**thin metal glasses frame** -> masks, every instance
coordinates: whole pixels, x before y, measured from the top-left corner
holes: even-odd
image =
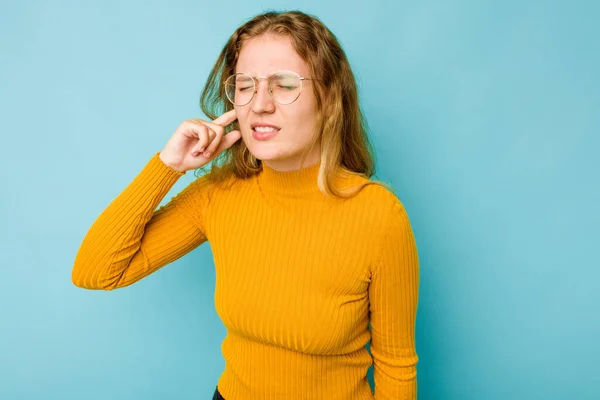
[[[287,103],[280,103],[274,98],[272,88],[268,85],[268,90],[269,94],[276,103],[283,105],[288,105],[294,103],[299,97],[302,92],[303,88],[303,80],[316,80],[314,79],[305,77],[301,77],[298,73],[288,70],[281,70],[273,73],[267,77],[263,76],[256,76],[256,77],[246,73],[239,72],[229,76],[224,83],[226,96],[231,103],[238,106],[243,106],[249,104],[253,99],[258,90],[257,87],[257,81],[261,79],[267,80],[274,75],[281,73],[291,73],[295,75],[299,78],[300,82],[300,90],[297,96],[291,102]],[[229,97],[227,87],[228,85],[232,85],[228,82],[234,77],[238,75],[244,75],[251,78],[253,81],[254,90],[248,102],[241,104],[235,104],[233,100]]]

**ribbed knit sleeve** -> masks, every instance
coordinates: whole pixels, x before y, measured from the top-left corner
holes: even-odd
[[[394,201],[383,237],[377,263],[372,272],[369,290],[372,338],[370,347],[374,365],[375,400],[412,400],[417,398],[416,366],[418,359],[414,341],[418,296],[419,274],[417,249],[408,216],[400,201]]]
[[[202,212],[208,200],[204,176],[196,179],[168,203],[156,210],[157,206],[179,178],[185,174],[172,169],[162,162],[158,151],[135,178],[109,205],[95,221],[87,233],[76,256],[72,272],[72,281],[77,286],[88,289],[101,289],[110,290],[130,285],[189,252],[207,240],[203,223]],[[192,214],[189,210],[196,210]]]

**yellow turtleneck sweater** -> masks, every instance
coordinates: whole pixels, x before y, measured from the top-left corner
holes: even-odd
[[[181,257],[206,241],[210,242],[216,270],[215,307],[228,332],[221,346],[226,366],[218,382],[219,391],[226,400],[299,399],[357,400],[362,399],[415,399],[417,354],[414,341],[419,277],[417,250],[407,213],[397,197],[380,185],[368,185],[356,196],[347,200],[328,199],[317,189],[319,163],[297,171],[279,172],[264,165],[260,174],[245,180],[235,180],[232,187],[211,183],[203,176],[195,180],[166,204],[156,209],[177,180],[183,175],[164,164],[157,152],[130,184],[99,216],[86,235],[76,256],[72,276],[73,283],[82,288],[111,290],[129,285]],[[374,366],[375,396],[371,391],[366,374],[372,362]],[[366,178],[344,178],[350,187]],[[370,341],[371,356],[365,346]]]

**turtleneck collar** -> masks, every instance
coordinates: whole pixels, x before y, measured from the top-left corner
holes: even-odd
[[[320,159],[317,163],[297,170],[283,172],[272,169],[266,163],[262,162],[262,170],[258,175],[258,183],[266,192],[295,197],[312,193],[320,192],[317,184],[318,174],[321,162]]]

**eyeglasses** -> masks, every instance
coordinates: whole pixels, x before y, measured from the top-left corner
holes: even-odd
[[[278,71],[267,77],[254,77],[245,73],[236,73],[232,75],[224,82],[226,95],[231,103],[238,106],[242,106],[251,102],[257,90],[258,79],[266,79],[268,82],[268,92],[276,103],[283,105],[290,104],[297,100],[302,90],[304,80],[314,80],[310,78],[301,77],[296,73],[292,71]]]

